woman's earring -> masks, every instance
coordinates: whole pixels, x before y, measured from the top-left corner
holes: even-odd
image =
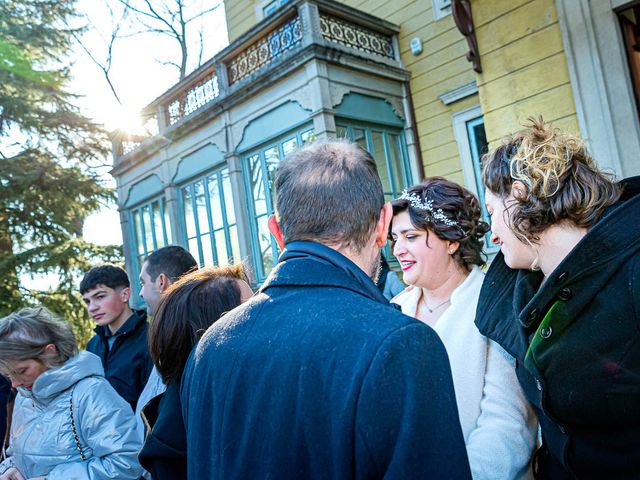
[[[538,250],[529,239],[525,237],[525,239],[528,245],[531,249],[535,255],[535,257],[532,262],[529,268],[532,271],[540,271],[541,268],[540,263],[539,253]]]
[[[454,252],[452,249],[449,249],[448,252],[451,256]]]

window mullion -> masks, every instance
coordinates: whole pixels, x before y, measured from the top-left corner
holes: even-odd
[[[150,202],[149,202],[148,206],[149,210],[150,226],[151,230],[152,242],[153,250],[157,249],[157,242],[155,230],[155,224],[154,213],[153,204],[156,202],[154,201]]]
[[[233,253],[231,244],[230,233],[230,227],[228,222],[226,206],[226,201],[223,183],[223,176],[221,173],[218,177],[218,187],[220,194],[220,203],[222,215],[222,219],[225,242],[227,249],[227,254],[229,258],[233,258]]]
[[[196,195],[195,190],[195,182],[189,185],[191,197],[192,209],[192,213],[194,217],[194,222],[197,248],[198,248],[199,263],[202,267],[204,264],[204,260],[201,242],[200,230],[199,223],[197,205]]]
[[[209,180],[211,177],[215,181],[217,181],[217,172],[215,172],[210,176],[205,176],[203,179],[203,184],[205,199],[205,203],[209,225],[210,249],[211,247],[213,261],[215,265],[218,265],[219,263],[217,255],[216,243],[214,239],[214,225],[212,212],[211,205],[210,193],[209,188]]]

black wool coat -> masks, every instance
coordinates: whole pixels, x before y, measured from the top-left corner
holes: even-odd
[[[143,409],[143,413],[152,429],[147,435],[142,449],[139,455],[140,464],[149,472],[154,480],[178,480],[187,478],[186,448],[186,435],[180,403],[180,382],[169,383],[165,392],[151,400]]]
[[[509,269],[499,253],[488,271],[481,293],[476,320],[480,332],[497,342],[515,358],[518,377],[528,399],[536,409],[542,430],[543,447],[535,456],[540,478],[560,479],[571,478],[640,478],[640,177],[625,180],[623,196],[588,233],[543,283],[542,273]]]

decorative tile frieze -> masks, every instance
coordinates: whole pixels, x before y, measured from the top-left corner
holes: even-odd
[[[229,83],[234,84],[256,71],[269,64],[297,45],[302,42],[302,35],[300,17],[296,17],[286,23],[251,45],[235,57],[231,61],[228,65]]]
[[[191,88],[185,91],[182,95],[171,102],[167,107],[168,121],[169,125],[172,125],[184,117],[196,111],[214,99],[219,95],[218,78],[214,71],[211,75],[199,82]]]
[[[368,53],[378,55],[392,59],[395,59],[392,37],[374,31],[325,14],[321,14],[320,19],[321,32],[325,40],[336,43]]]

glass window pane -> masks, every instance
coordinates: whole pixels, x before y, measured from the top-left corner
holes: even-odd
[[[263,8],[263,13],[265,17],[270,15],[278,8],[278,4],[277,1],[273,1]]]
[[[187,237],[191,238],[196,235],[195,221],[192,204],[190,190],[188,186],[183,189],[183,197],[184,215],[186,227]]]
[[[203,181],[199,181],[195,183],[194,187],[196,202],[197,216],[197,220],[200,234],[206,233],[210,230],[205,197]]]
[[[394,189],[393,194],[395,198],[401,193],[404,188],[409,187],[406,184],[406,177],[405,164],[403,161],[399,138],[396,134],[388,134],[389,142],[389,149],[391,156],[391,165],[393,170],[394,182]]]
[[[221,171],[223,191],[227,221],[229,225],[236,223],[232,191],[230,181],[229,172],[227,168]]]
[[[372,151],[370,152],[376,161],[377,168],[379,176],[380,177],[385,194],[391,194],[392,192],[389,173],[387,168],[385,151],[384,150],[383,137],[381,132],[376,131],[372,131]]]
[[[301,134],[301,137],[303,144],[314,141],[316,138],[315,130],[311,129],[306,131]]]
[[[264,186],[262,178],[263,173],[261,167],[259,155],[254,155],[248,159],[249,163],[249,168],[251,173],[252,189],[256,216],[267,212],[266,200],[264,193]]]
[[[474,159],[477,159],[478,163],[480,163],[481,156],[487,153],[488,149],[488,145],[483,121],[478,123],[472,127],[473,134],[475,138],[475,150]]]
[[[197,239],[196,238],[192,238],[188,240],[188,249],[192,256],[197,260],[200,265],[202,264],[201,261],[198,249],[197,243]]]
[[[167,205],[165,200],[163,198],[164,220],[164,224],[166,235],[167,241],[167,245],[172,244],[171,227]]]
[[[229,227],[229,235],[231,244],[232,252],[233,263],[238,263],[240,260],[240,253],[238,235],[236,226]]]
[[[219,188],[218,183],[218,175],[213,176],[208,178],[208,183],[210,204],[213,229],[217,229],[223,227],[223,218]]]
[[[348,130],[346,126],[337,125],[336,128],[336,134],[337,138],[349,138],[348,135]]]
[[[265,276],[268,274],[273,267],[273,256],[270,233],[267,226],[268,216],[263,216],[257,219],[258,227],[258,235],[260,254],[262,261],[263,269]]]
[[[367,146],[365,133],[364,130],[353,128],[353,138],[352,140],[360,145],[363,149],[368,150]]]
[[[208,234],[201,235],[201,243],[203,254],[203,260],[205,266],[210,266],[214,265],[213,253],[211,243],[210,234],[206,233]]]
[[[282,144],[283,150],[284,155],[286,156],[297,148],[297,140],[295,137],[286,141]]]
[[[274,188],[275,178],[275,174],[278,164],[280,160],[279,156],[279,152],[277,146],[274,146],[264,152],[267,171],[268,186],[270,193],[272,201],[272,206],[275,202],[275,193]]]
[[[144,248],[142,236],[142,232],[140,214],[138,209],[133,212],[133,218],[135,237],[137,249],[137,254],[144,254]]]
[[[163,221],[160,210],[160,201],[157,201],[152,204],[153,219],[155,235],[156,243],[156,248],[160,248],[165,246],[164,240],[163,227]]]
[[[148,205],[142,208],[142,215],[144,231],[144,237],[145,252],[149,252],[154,250],[153,240],[152,236],[151,227],[151,221],[150,214]]]
[[[216,245],[216,250],[218,262],[218,265],[228,265],[229,261],[229,255],[227,249],[224,230],[220,229],[214,233]]]

